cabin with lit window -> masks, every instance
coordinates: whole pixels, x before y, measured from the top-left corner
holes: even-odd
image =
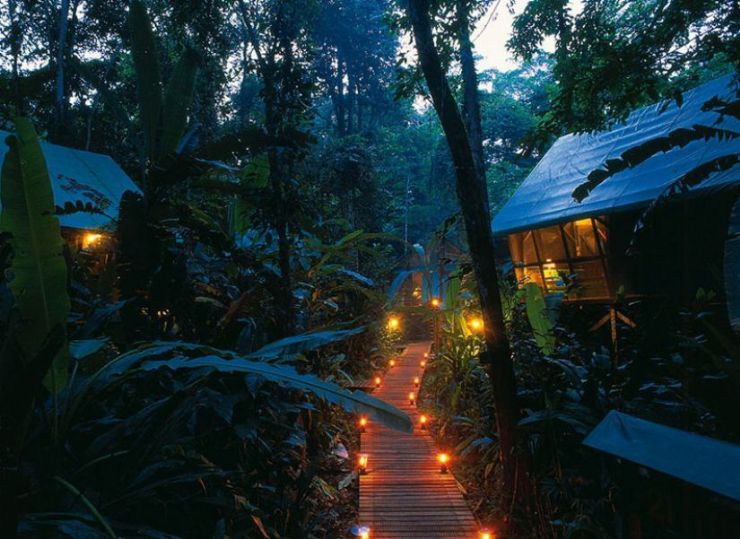
[[[737,279],[736,275],[723,275],[723,258],[731,210],[740,188],[740,164],[736,162],[729,167],[716,165],[724,156],[740,154],[740,138],[716,137],[689,139],[667,151],[648,152],[646,142],[659,149],[669,136],[686,135],[696,125],[740,132],[740,121],[734,116],[717,111],[716,103],[738,103],[738,82],[732,74],[685,92],[681,105],[674,101],[660,103],[634,111],[625,121],[601,132],[567,135],[558,139],[491,223],[498,246],[506,247],[519,283],[535,282],[545,293],[563,293],[567,301],[611,302],[618,297],[661,295],[693,297],[700,287],[721,293],[723,279]],[[712,170],[705,180],[669,197],[651,213],[643,231],[636,236],[634,229],[648,207],[681,177],[692,177],[701,166]],[[611,170],[611,175],[578,202],[573,193],[595,171]],[[634,158],[642,152],[649,157]]]
[[[132,180],[110,156],[71,148],[42,141],[41,146],[49,173],[54,196],[55,206],[65,240],[72,246],[78,249],[107,251],[112,248],[108,240],[118,221],[121,200],[125,192],[130,191],[141,194],[140,190]],[[3,163],[9,146],[4,142],[11,133],[0,130],[0,167]]]

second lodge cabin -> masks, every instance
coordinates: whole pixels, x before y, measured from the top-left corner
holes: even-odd
[[[141,191],[133,181],[110,156],[40,141],[49,174],[56,210],[65,239],[71,244],[86,249],[91,241],[96,242],[116,229],[122,199],[127,190],[141,195]],[[0,130],[0,167],[3,163],[9,146],[4,142],[11,133]]]
[[[637,241],[636,257],[625,254],[635,236],[634,227],[646,208],[678,179],[702,165],[707,166],[718,158],[740,154],[740,138],[730,136],[697,138],[655,153],[641,162],[625,167],[613,166],[626,161],[624,153],[648,143],[656,147],[697,127],[707,126],[740,133],[740,120],[730,114],[721,114],[712,103],[738,103],[738,81],[732,74],[685,92],[680,106],[674,101],[652,105],[635,111],[622,123],[607,131],[567,135],[559,138],[494,219],[492,226],[497,239],[506,239],[518,282],[535,282],[545,293],[564,292],[568,301],[612,301],[619,295],[679,295],[691,298],[701,286],[721,293],[724,248],[732,206],[740,186],[740,164],[711,172],[703,182],[670,198],[667,204],[658,206]],[[599,170],[616,170],[579,202],[574,197],[574,191],[586,181],[589,173]],[[738,275],[725,275],[723,279],[738,279]]]

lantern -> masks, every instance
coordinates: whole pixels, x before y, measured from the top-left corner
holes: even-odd
[[[359,475],[363,475],[367,474],[368,454],[363,454],[359,456],[358,463]]]
[[[413,406],[415,402],[415,396],[414,392],[410,392],[409,395],[409,404]]]
[[[381,383],[381,379],[380,377],[376,377],[375,380],[375,386],[376,388],[380,388]]]
[[[420,366],[421,368],[425,368],[426,364],[426,362],[427,361],[424,360],[420,361]]]
[[[426,430],[426,426],[428,421],[428,419],[426,415],[421,415],[419,419],[420,426],[421,430]]]
[[[395,361],[394,359],[390,359],[389,363],[390,367],[394,367],[395,365]]]
[[[431,302],[432,306],[436,308],[440,306],[440,300],[437,298],[432,298]]]
[[[440,453],[437,458],[438,461],[440,465],[440,471],[442,474],[446,474],[448,472],[448,468],[449,456],[445,453]]]
[[[414,386],[418,388],[420,383],[420,379],[417,375],[414,379]]]
[[[482,331],[482,330],[484,326],[483,320],[480,318],[476,317],[472,319],[471,319],[469,323],[471,329],[476,332]]]
[[[360,432],[363,433],[365,432],[367,423],[367,418],[365,417],[361,417],[359,421]]]
[[[480,532],[480,539],[494,539],[494,538],[493,534],[489,531],[488,530],[484,530]]]
[[[396,331],[399,329],[400,323],[399,319],[397,317],[393,316],[389,318],[388,323],[388,329],[392,331]]]

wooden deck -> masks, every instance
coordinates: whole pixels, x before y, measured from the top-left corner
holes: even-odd
[[[442,474],[437,459],[438,453],[428,432],[419,429],[417,408],[409,404],[409,391],[417,392],[413,381],[415,376],[421,377],[423,373],[420,363],[430,343],[412,343],[396,361],[396,366],[388,370],[379,389],[372,394],[407,412],[416,426],[413,434],[400,433],[370,422],[361,438],[362,453],[368,455],[367,475],[360,475],[360,523],[371,528],[371,539],[407,539],[418,538],[475,539],[479,537],[478,526],[462,495],[452,474]]]

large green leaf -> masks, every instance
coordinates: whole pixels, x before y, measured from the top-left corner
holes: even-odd
[[[341,406],[350,412],[364,414],[390,428],[405,432],[412,432],[413,428],[409,417],[402,411],[380,400],[359,391],[350,391],[311,375],[298,373],[293,367],[286,365],[276,365],[243,359],[226,359],[212,354],[195,358],[182,358],[144,362],[140,367],[145,370],[154,370],[165,367],[173,370],[207,368],[224,373],[241,373],[258,375],[266,379],[298,390],[310,392],[327,401]]]
[[[153,159],[157,155],[156,144],[162,106],[161,75],[154,33],[144,2],[140,0],[132,0],[129,10],[129,28],[133,58],[137,82],[137,91],[146,147],[148,156]]]
[[[250,359],[265,361],[273,361],[281,358],[290,357],[296,354],[315,349],[330,344],[342,341],[351,336],[356,335],[365,331],[364,326],[346,330],[331,330],[311,332],[288,337],[270,343],[247,356]]]
[[[526,310],[528,318],[534,334],[535,339],[538,345],[545,354],[553,354],[555,346],[554,324],[550,317],[547,304],[540,288],[534,283],[528,283],[525,285],[526,301]]]
[[[197,53],[192,49],[188,47],[183,53],[175,67],[165,91],[164,102],[162,114],[162,134],[160,146],[160,158],[175,152],[187,126],[187,122],[193,97],[199,59]]]
[[[63,245],[59,221],[54,215],[54,199],[48,171],[39,141],[31,122],[25,118],[16,118],[15,123],[16,135],[8,138],[9,150],[4,161],[0,191],[2,210],[0,217],[0,229],[10,232],[15,255],[12,264],[10,286],[15,298],[22,320],[17,335],[18,342],[26,361],[33,361],[52,329],[58,326],[65,327],[70,304],[67,288],[67,267],[62,253]],[[50,390],[58,390],[66,384],[69,353],[64,345],[53,362],[45,381]]]

